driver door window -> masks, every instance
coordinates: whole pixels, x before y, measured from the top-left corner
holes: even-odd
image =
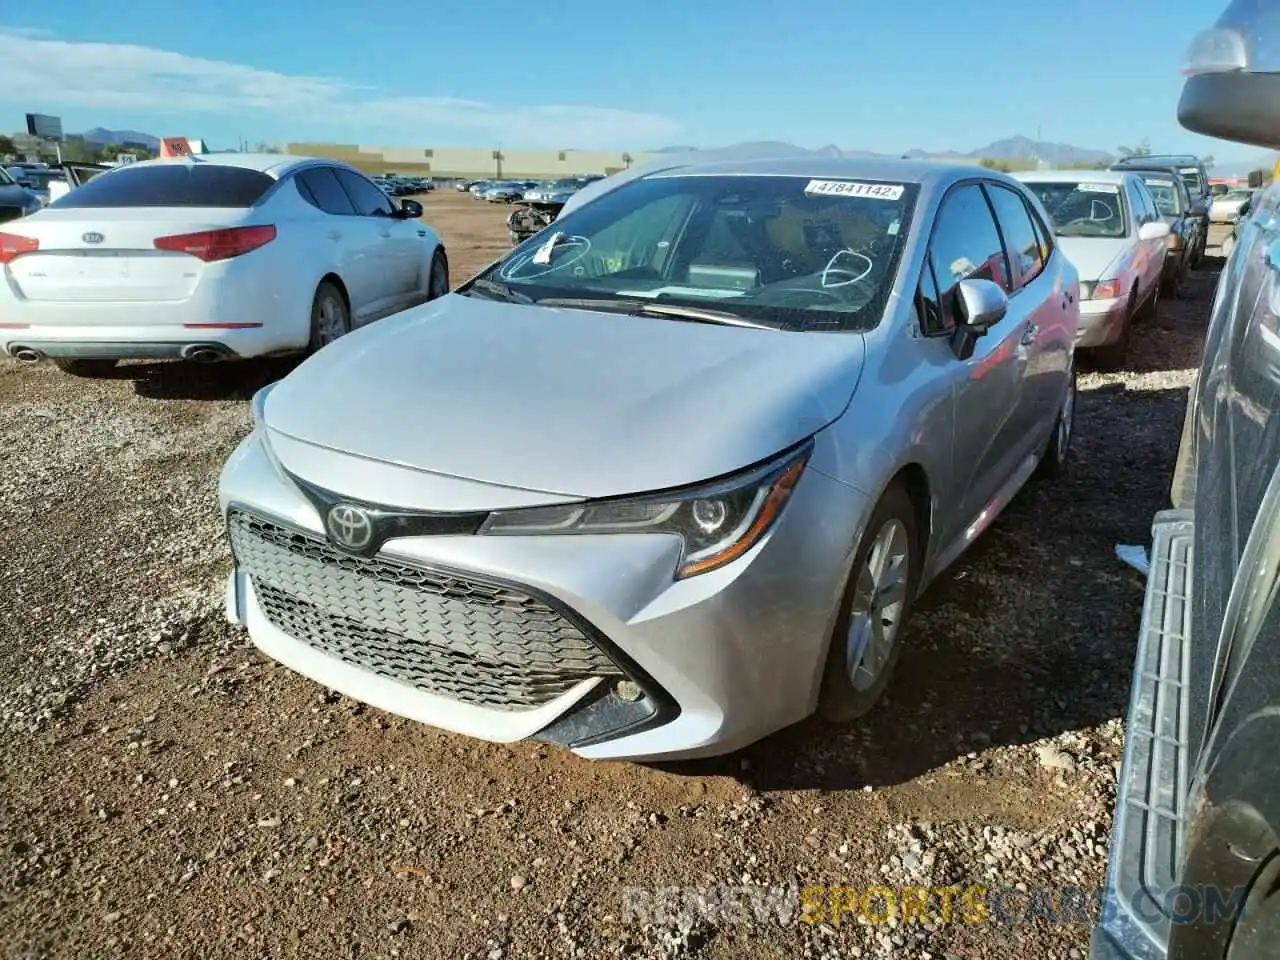
[[[1005,290],[1009,290],[1010,270],[992,212],[980,187],[976,184],[966,184],[952,190],[944,199],[936,219],[927,260],[938,288],[939,329],[925,329],[927,334],[934,335],[951,331],[960,320],[957,304],[957,290],[959,282],[966,279],[985,279],[997,283]],[[928,309],[924,319],[928,320]]]

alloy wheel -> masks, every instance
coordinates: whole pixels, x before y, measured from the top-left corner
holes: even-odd
[[[851,685],[858,691],[872,688],[892,658],[905,611],[910,573],[910,539],[905,525],[895,518],[885,523],[875,535],[863,566],[857,573],[857,581],[850,614],[846,646],[846,662]]]

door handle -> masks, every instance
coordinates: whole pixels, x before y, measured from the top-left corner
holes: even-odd
[[[380,232],[380,237],[385,238],[390,238],[391,234],[389,230]]]
[[[1020,341],[1022,345],[1031,345],[1036,340],[1038,333],[1038,326],[1032,322],[1027,327],[1022,336]]]
[[[327,235],[330,240],[340,240],[342,236],[341,232],[334,230],[333,231],[329,231]]]

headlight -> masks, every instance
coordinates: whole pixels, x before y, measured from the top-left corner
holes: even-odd
[[[264,416],[265,404],[267,397],[272,390],[278,385],[279,381],[276,381],[261,388],[252,395],[251,404],[253,424],[255,428],[263,426],[264,422]]]
[[[813,448],[810,442],[766,464],[730,478],[687,489],[658,494],[497,512],[491,513],[478,532],[483,535],[528,535],[662,533],[680,537],[684,549],[675,579],[691,577],[726,565],[749,551],[774,524],[798,482]]]

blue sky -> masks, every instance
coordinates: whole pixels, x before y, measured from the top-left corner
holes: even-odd
[[[1109,151],[1147,138],[1156,150],[1212,154],[1221,161],[1254,158],[1259,150],[1187,134],[1176,122],[1180,59],[1193,34],[1216,19],[1220,6],[1181,0],[1072,0],[1056,4],[1001,0],[955,5],[932,0],[651,0],[647,3],[557,4],[492,0],[485,4],[275,0],[176,5],[159,0],[8,0],[0,9],[0,129],[18,129],[27,110],[61,115],[69,132],[95,126],[204,137],[217,147],[257,141],[320,140],[408,145],[645,149],[674,144],[709,146],[764,139],[882,151],[972,149],[1015,133]]]

